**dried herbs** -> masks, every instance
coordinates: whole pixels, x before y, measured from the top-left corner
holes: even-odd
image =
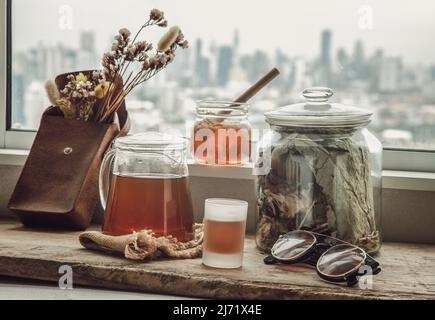
[[[372,182],[369,161],[369,149],[362,143],[357,143],[348,129],[341,131],[336,128],[337,132],[314,131],[280,132],[281,138],[274,143],[271,149],[271,170],[267,175],[259,177],[258,183],[259,193],[259,217],[257,235],[257,243],[262,250],[269,251],[279,236],[293,230],[302,229],[330,235],[359,246],[371,253],[379,250],[380,238],[376,224]]]
[[[138,41],[139,37],[145,29],[156,26],[164,29],[169,25],[163,12],[154,8],[150,13],[146,21],[132,39],[132,33],[126,28],[121,29],[115,37],[110,51],[104,54],[102,61],[102,69],[88,74],[80,73],[76,75],[71,74],[67,77],[68,82],[64,88],[57,88],[55,82],[50,80],[46,84],[47,94],[53,106],[58,106],[67,119],[111,123],[116,113],[124,104],[125,98],[138,86],[146,82],[157,75],[174,61],[176,52],[178,48],[187,49],[189,44],[179,27],[174,26],[163,36],[155,50],[152,44],[146,41]]]

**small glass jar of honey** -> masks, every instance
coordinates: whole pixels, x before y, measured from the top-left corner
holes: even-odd
[[[236,166],[245,165],[251,162],[252,142],[252,128],[248,119],[248,104],[230,102],[210,101],[202,101],[198,103],[196,120],[193,135],[194,158],[197,163],[207,165]]]

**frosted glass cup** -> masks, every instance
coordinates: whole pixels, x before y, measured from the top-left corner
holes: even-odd
[[[205,204],[204,237],[203,264],[209,267],[227,269],[236,269],[242,267],[243,263],[243,255],[246,229],[246,225],[248,210],[248,203],[244,201],[228,199],[208,199]]]

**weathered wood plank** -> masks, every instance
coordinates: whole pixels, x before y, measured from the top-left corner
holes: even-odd
[[[242,269],[229,271],[212,269],[203,266],[200,259],[176,261],[171,260],[148,263],[137,263],[114,257],[87,251],[81,248],[77,239],[78,233],[37,231],[22,228],[16,222],[0,222],[0,275],[29,279],[58,282],[59,277],[58,270],[61,265],[69,265],[73,267],[75,285],[79,285],[113,289],[117,289],[205,298],[232,299],[435,299],[435,246],[404,244],[385,244],[380,257],[383,271],[380,275],[375,277],[373,290],[363,290],[332,285],[321,281],[313,270],[292,266],[263,266],[263,255],[258,252],[252,239],[246,241],[245,264]]]

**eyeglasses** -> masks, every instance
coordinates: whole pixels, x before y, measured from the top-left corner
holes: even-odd
[[[271,255],[264,259],[265,264],[270,265],[279,263],[288,264],[306,264],[315,267],[320,278],[326,281],[334,283],[346,283],[350,287],[355,286],[359,281],[359,277],[367,275],[367,268],[372,271],[372,275],[378,275],[381,271],[380,264],[362,249],[348,243],[332,237],[302,230],[292,232],[280,237],[272,249]]]

